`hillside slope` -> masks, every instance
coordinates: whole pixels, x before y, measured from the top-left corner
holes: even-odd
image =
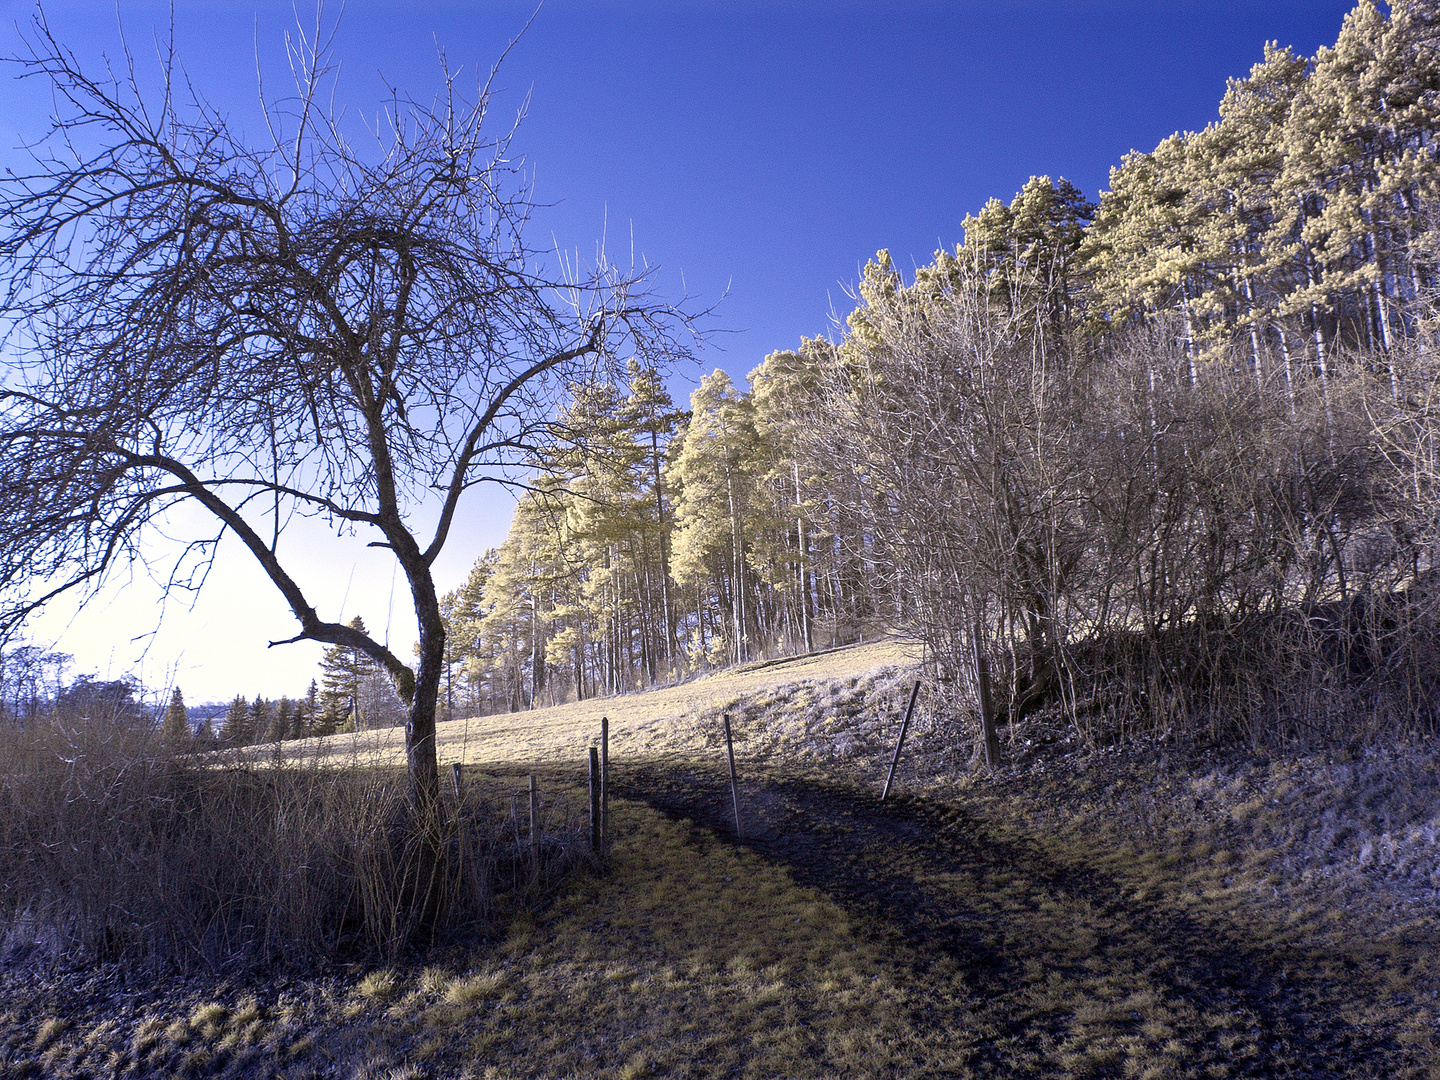
[[[831,688],[882,683],[890,690],[918,667],[919,647],[898,639],[888,638],[811,655],[765,661],[719,671],[668,687],[520,712],[452,720],[438,725],[438,753],[442,768],[455,761],[476,765],[582,763],[589,747],[599,740],[601,716],[609,717],[611,755],[616,759],[696,753],[715,745],[715,723],[725,709],[735,708],[738,737],[771,744],[755,720],[765,704],[800,694],[831,696]],[[404,733],[398,728],[285,744],[296,753],[401,761]],[[855,719],[859,710],[841,705],[843,717]],[[837,725],[837,738],[846,735]]]

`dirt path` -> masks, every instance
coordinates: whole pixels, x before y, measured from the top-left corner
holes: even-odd
[[[842,783],[771,776],[747,779],[743,793],[744,845],[861,916],[876,933],[912,954],[913,975],[924,980],[938,960],[987,1005],[983,1021],[993,1029],[988,1065],[1001,1075],[1057,1069],[1076,1075],[1106,1075],[1104,1045],[1144,1039],[1155,1044],[1165,1075],[1205,1075],[1211,1065],[1223,1075],[1260,1077],[1397,1076],[1423,1064],[1385,1032],[1371,1031],[1347,1018],[1346,1000],[1367,992],[1363,972],[1345,986],[1312,969],[1314,959],[1299,949],[1262,941],[1245,925],[1222,926],[1168,902],[1136,898],[1134,888],[1079,861],[1059,861],[1034,840],[1000,837],[964,809],[906,795],[886,801]],[[677,761],[617,768],[614,793],[695,823],[721,838],[734,836],[725,774],[698,763]],[[916,1023],[975,1024],[975,1014],[945,1015],[941,1012]]]

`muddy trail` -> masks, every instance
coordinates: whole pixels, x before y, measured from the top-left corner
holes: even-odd
[[[1367,991],[1364,971],[1322,973],[1302,948],[1269,939],[1249,924],[1219,925],[1170,901],[1155,900],[1076,857],[1057,858],[1035,837],[1002,836],[965,808],[904,794],[886,800],[842,782],[771,774],[745,780],[741,800],[744,847],[787,869],[797,881],[832,898],[861,920],[918,982],[939,977],[963,984],[963,1001],[914,1017],[917,1025],[980,1026],[990,1034],[970,1067],[1000,1075],[1112,1075],[1105,1056],[1086,1049],[1102,1043],[1153,1042],[1165,1075],[1280,1077],[1401,1075],[1427,1066],[1388,1032],[1371,1030],[1346,1017],[1346,1002]],[[726,774],[696,762],[658,762],[615,769],[613,793],[695,824],[695,844],[737,843]]]

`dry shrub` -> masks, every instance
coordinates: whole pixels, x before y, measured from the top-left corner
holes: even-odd
[[[575,821],[550,821],[538,863],[517,841],[519,829],[472,794],[461,807],[448,800],[428,822],[415,820],[402,774],[394,771],[288,760],[171,752],[151,731],[86,721],[0,733],[7,769],[0,783],[0,913],[8,950],[126,960],[154,968],[325,961],[349,955],[391,956],[431,935],[484,928],[494,914],[497,892],[512,885],[522,900],[540,895],[587,858]]]
[[[1440,620],[1423,582],[1382,596],[1366,590],[1344,600],[1311,604],[1234,619],[1198,620],[1150,635],[1117,631],[1087,639],[1068,650],[1065,677],[1074,689],[1069,713],[1052,706],[1047,717],[1071,728],[1092,748],[1138,737],[1220,746],[1355,746],[1426,738],[1440,728]],[[1046,713],[1032,718],[1043,725]]]
[[[908,287],[887,268],[870,269],[843,344],[825,354],[800,451],[827,482],[832,533],[872,575],[877,594],[895,597],[889,622],[925,643],[937,691],[966,736],[991,719],[1021,723],[1043,719],[1090,744],[1161,734],[1193,742],[1346,743],[1434,731],[1440,670],[1434,583],[1440,571],[1440,414],[1435,353],[1407,344],[1382,357],[1337,346],[1308,356],[1295,336],[1276,353],[1247,337],[1199,350],[1178,314],[1117,326],[1094,339],[1057,337],[1036,326],[1024,305],[996,304],[987,275],[958,264],[940,278],[927,271]]]

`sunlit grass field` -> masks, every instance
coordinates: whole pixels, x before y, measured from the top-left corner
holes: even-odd
[[[902,640],[889,638],[814,655],[748,665],[649,691],[571,703],[536,710],[441,722],[437,727],[437,751],[442,770],[455,761],[470,764],[550,764],[575,762],[581,768],[589,747],[599,740],[601,716],[609,718],[611,755],[618,760],[700,752],[714,744],[714,718],[718,711],[763,697],[778,685],[811,683],[827,684],[875,670],[908,668],[918,660],[919,647]],[[298,756],[329,755],[341,762],[403,763],[403,729],[392,728],[284,744],[287,752]]]

